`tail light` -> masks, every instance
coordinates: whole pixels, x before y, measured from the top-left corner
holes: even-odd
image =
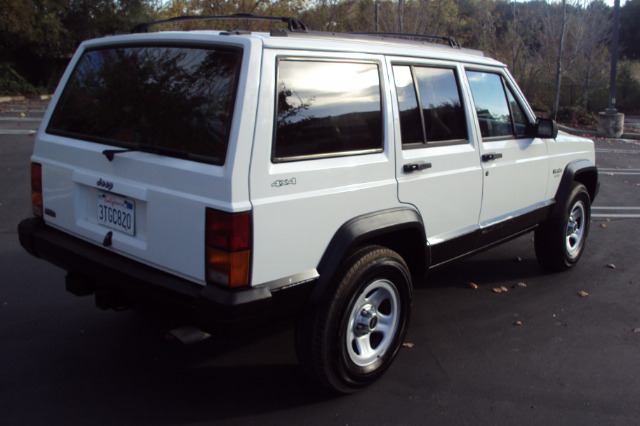
[[[207,208],[206,213],[206,235],[205,239],[206,247],[206,281],[230,288],[234,288],[248,285],[249,281],[251,261],[251,249],[252,241],[251,216],[250,212],[238,213],[228,213]]]
[[[35,216],[42,218],[43,216],[43,206],[42,183],[42,168],[41,164],[35,163],[31,163],[31,193],[32,211]]]

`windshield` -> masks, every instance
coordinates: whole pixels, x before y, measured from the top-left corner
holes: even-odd
[[[58,103],[48,127],[48,133],[111,145],[124,148],[148,151],[220,165],[225,161],[242,52],[238,49],[218,48],[201,48],[181,46],[122,46],[85,52],[76,66]]]

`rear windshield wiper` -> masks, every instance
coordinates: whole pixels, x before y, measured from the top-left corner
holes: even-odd
[[[158,146],[154,145],[143,144],[137,143],[134,148],[124,149],[108,149],[101,152],[110,162],[114,159],[115,155],[128,152],[147,152],[156,154],[160,154],[169,155],[173,157],[184,158],[190,158],[190,154],[187,152]]]
[[[110,162],[113,161],[115,155],[118,154],[127,152],[138,151],[137,149],[107,149],[109,150],[104,150],[102,153]]]

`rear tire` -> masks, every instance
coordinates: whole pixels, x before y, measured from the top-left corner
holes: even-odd
[[[579,183],[574,183],[560,215],[547,224],[535,231],[535,248],[536,256],[540,264],[545,268],[552,271],[561,271],[573,267],[583,254],[589,230],[591,211],[590,196],[585,186]]]
[[[339,284],[332,295],[300,319],[296,327],[296,347],[298,359],[305,372],[314,380],[330,389],[343,393],[353,392],[372,383],[380,377],[391,364],[403,342],[410,315],[412,293],[410,272],[403,259],[394,251],[378,246],[369,246],[354,253],[344,264],[337,277]]]

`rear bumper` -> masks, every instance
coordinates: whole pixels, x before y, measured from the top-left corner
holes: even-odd
[[[124,301],[129,306],[144,313],[159,314],[174,325],[189,325],[218,333],[230,329],[253,327],[271,318],[294,313],[305,303],[312,288],[313,282],[272,293],[266,286],[230,291],[211,285],[203,286],[153,268],[84,241],[47,226],[39,217],[22,220],[18,226],[20,244],[34,256],[48,261],[68,271],[67,290],[79,295],[95,293],[97,304],[102,305],[98,299],[101,295],[108,299]]]

